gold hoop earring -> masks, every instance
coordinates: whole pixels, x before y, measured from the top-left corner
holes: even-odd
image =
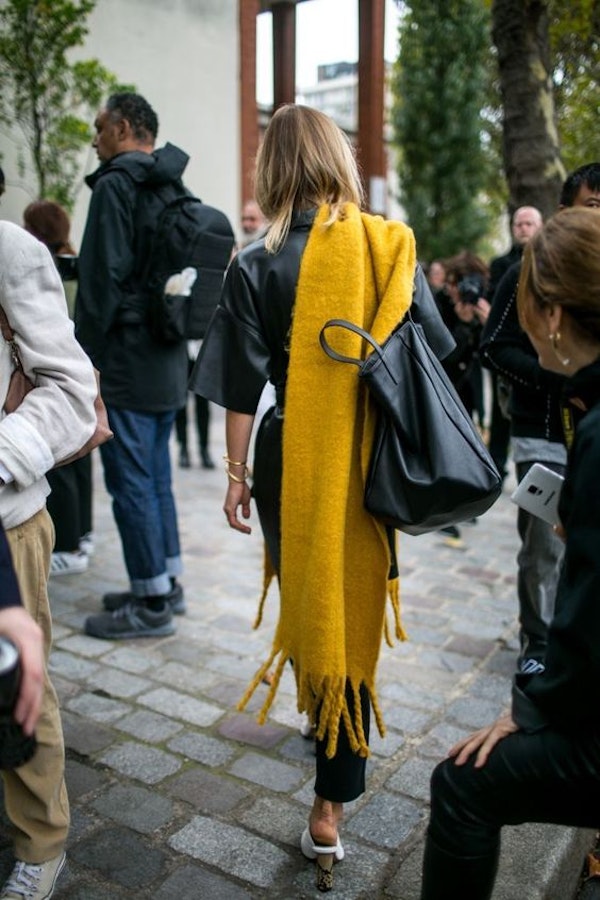
[[[548,338],[551,344],[554,353],[559,362],[565,367],[569,365],[571,361],[570,358],[563,357],[559,352],[559,345],[561,338],[560,332],[558,332],[549,334]]]

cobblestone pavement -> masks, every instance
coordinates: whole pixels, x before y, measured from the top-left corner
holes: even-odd
[[[242,715],[234,709],[249,680],[268,652],[278,604],[273,588],[262,628],[252,631],[261,578],[261,540],[256,518],[250,539],[228,530],[221,509],[225,480],[220,466],[214,471],[174,468],[185,569],[186,616],[177,617],[177,633],[169,638],[108,643],[82,634],[84,617],[99,610],[102,593],[128,586],[98,457],[94,461],[96,553],[86,574],[52,579],[51,594],[55,631],[51,670],[62,701],[72,819],[67,865],[54,897],[84,900],[120,900],[124,898],[248,900],[252,898],[314,898],[314,867],[303,860],[297,845],[312,801],[314,769],[313,743],[300,737],[291,672],[286,672],[267,725],[259,728],[254,717],[266,690],[262,688]],[[373,736],[366,795],[347,807],[342,834],[347,858],[336,868],[334,898],[341,900],[371,897],[417,900],[430,769],[458,737],[492,719],[507,702],[516,649],[515,595],[516,511],[506,493],[476,525],[463,527],[465,549],[447,548],[438,534],[401,540],[403,619],[411,640],[382,651],[378,687],[387,728],[386,737]],[[515,855],[522,842],[519,829],[510,829],[517,835],[507,845],[497,898],[566,897],[565,893],[540,893],[515,881]],[[570,847],[568,830],[538,828],[538,839],[561,860]],[[13,865],[5,821],[0,834],[0,877]],[[222,452],[222,412],[215,410],[213,452],[217,459]]]

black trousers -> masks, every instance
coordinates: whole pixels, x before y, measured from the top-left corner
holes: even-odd
[[[282,435],[283,417],[273,408],[264,415],[256,437],[255,447],[253,492],[266,545],[275,570],[280,571],[280,507],[282,468]],[[336,755],[330,761],[325,754],[326,742],[316,741],[316,772],[315,793],[324,799],[334,802],[349,802],[364,793],[366,760],[351,751],[343,721],[340,725]],[[370,719],[370,703],[367,691],[362,685],[360,691],[363,727],[368,743]],[[353,692],[347,687],[346,696],[351,716],[354,708]]]
[[[56,535],[55,552],[73,552],[78,550],[80,538],[92,530],[92,470],[91,453],[84,457],[48,472],[47,477],[51,490],[46,504],[55,528]]]
[[[456,766],[453,760],[447,759],[435,768],[431,781],[431,815],[426,842],[421,900],[440,900],[455,896],[465,900],[487,900],[492,894],[499,852],[501,826],[531,822],[550,823],[581,827],[598,828],[600,824],[600,732],[582,735],[569,734],[548,729],[532,734],[517,732],[500,741],[482,769],[476,769],[471,759],[463,766]]]

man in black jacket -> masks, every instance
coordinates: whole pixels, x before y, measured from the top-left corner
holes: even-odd
[[[536,461],[561,474],[565,472],[566,452],[561,414],[561,401],[565,378],[540,367],[535,350],[519,325],[516,304],[516,298],[520,267],[520,261],[507,270],[495,292],[491,311],[484,330],[480,347],[482,362],[510,384],[510,408],[512,447],[519,482]],[[521,545],[517,559],[520,638],[519,669],[527,674],[542,670],[547,640],[547,628],[553,614],[557,581],[563,553],[563,543],[549,524],[519,508],[517,522]],[[577,170],[568,177],[561,192],[560,206],[583,205],[591,206],[600,205],[600,164],[595,163]]]
[[[171,144],[155,151],[154,147],[158,126],[157,115],[144,98],[131,92],[112,95],[96,118],[94,145],[102,165],[86,179],[93,192],[79,259],[79,284],[75,315],[77,337],[101,373],[102,391],[115,437],[101,448],[106,485],[113,500],[113,511],[120,534],[131,590],[103,596],[106,612],[86,619],[85,632],[96,637],[110,639],[168,635],[174,632],[172,614],[185,612],[182,588],[176,579],[182,570],[175,503],[172,491],[168,442],[176,412],[186,402],[187,354],[185,341],[165,345],[154,340],[148,327],[144,290],[144,266],[151,237],[152,209],[158,217],[162,205],[152,188],[179,182],[189,157]],[[144,205],[144,216],[140,215],[140,197]]]

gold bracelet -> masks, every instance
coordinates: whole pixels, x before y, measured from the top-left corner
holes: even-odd
[[[244,471],[243,477],[239,477],[230,472],[228,466],[226,468],[226,473],[229,480],[238,483],[244,483],[248,477],[249,473],[248,467],[244,464]],[[235,465],[243,465],[241,463]]]
[[[247,462],[247,460],[241,461],[240,462],[234,461],[229,458],[227,454],[226,453],[223,457],[224,461],[226,462],[229,467],[230,465],[237,466],[246,466]]]

